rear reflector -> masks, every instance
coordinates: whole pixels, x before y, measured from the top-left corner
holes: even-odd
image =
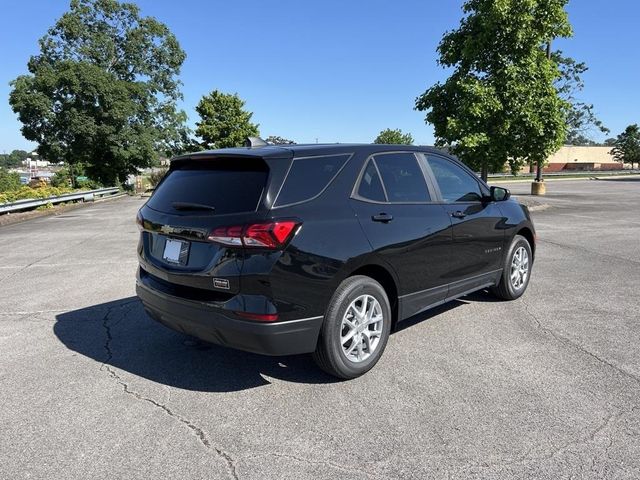
[[[227,245],[274,249],[280,248],[285,245],[301,222],[287,220],[264,223],[259,223],[242,226],[220,227],[212,231],[207,240]]]
[[[238,311],[233,312],[240,317],[251,320],[259,321],[264,322],[273,322],[278,320],[278,314],[260,314]]]

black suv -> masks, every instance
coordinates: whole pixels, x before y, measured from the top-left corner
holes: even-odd
[[[509,190],[488,186],[463,164],[437,149],[402,145],[358,145],[338,144],[245,147],[201,152],[174,158],[167,174],[136,218],[141,229],[137,293],[149,315],[164,325],[209,342],[266,355],[286,355],[312,352],[321,369],[341,378],[352,378],[367,372],[379,359],[395,324],[425,310],[477,290],[489,287],[499,298],[514,299],[523,294],[529,282],[535,249],[535,232],[527,208],[510,199]]]

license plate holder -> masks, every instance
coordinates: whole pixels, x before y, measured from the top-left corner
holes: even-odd
[[[177,265],[186,265],[188,258],[190,246],[190,242],[175,239],[167,238],[165,244],[163,254],[163,260],[169,263]]]

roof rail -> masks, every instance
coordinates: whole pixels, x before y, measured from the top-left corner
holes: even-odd
[[[244,143],[245,148],[246,147],[250,147],[250,148],[267,146],[269,145],[266,141],[259,137],[247,137]]]

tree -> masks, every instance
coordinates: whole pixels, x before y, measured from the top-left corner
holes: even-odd
[[[373,143],[378,144],[405,144],[409,145],[413,143],[413,136],[409,133],[403,133],[401,129],[392,129],[388,128],[381,131],[376,138]]]
[[[12,168],[18,166],[25,160],[29,157],[29,153],[27,151],[14,149],[10,154],[4,154],[0,155],[0,167]]]
[[[29,74],[20,76],[13,81],[9,102],[23,124],[22,131],[25,138],[38,142],[40,155],[53,161],[62,160],[72,168],[74,164],[85,163],[90,176],[111,185],[149,165],[158,152],[168,153],[179,147],[185,128],[186,115],[177,109],[177,102],[182,98],[178,74],[185,57],[175,37],[164,24],[151,17],[141,17],[137,5],[114,0],[71,0],[70,8],[40,40],[40,53],[28,61]]]
[[[550,59],[545,50],[552,38],[571,36],[571,30],[564,7],[568,0],[467,0],[463,6],[464,16],[458,29],[445,33],[438,47],[440,66],[453,69],[451,76],[443,83],[437,83],[416,99],[416,110],[427,112],[426,121],[434,126],[437,146],[447,146],[464,162],[487,178],[488,171],[501,171],[508,160],[512,169],[529,161],[540,164],[563,143],[567,131],[566,118],[567,102],[560,98],[554,84],[560,75],[557,63]]]
[[[616,160],[622,162],[630,164],[633,169],[633,163],[638,163],[638,168],[640,168],[640,127],[636,124],[628,126],[623,133],[617,136],[614,147],[610,152]]]
[[[556,87],[561,98],[567,102],[566,116],[568,129],[566,143],[570,145],[598,145],[589,136],[594,129],[608,135],[611,131],[597,118],[594,112],[594,105],[580,101],[576,96],[585,87],[581,76],[589,69],[584,62],[577,62],[572,58],[564,56],[562,51],[557,51],[552,54],[552,59],[558,64],[560,71],[560,76],[556,82]]]
[[[599,146],[599,143],[584,135],[574,131],[567,134],[567,138],[564,144],[575,146]]]
[[[201,121],[196,123],[196,135],[202,139],[202,144],[206,149],[235,147],[242,146],[248,136],[259,136],[258,125],[251,123],[252,112],[244,110],[245,103],[236,93],[228,94],[215,90],[203,97],[195,108],[200,117]]]
[[[270,144],[277,145],[286,145],[295,144],[295,142],[294,141],[278,136],[272,135],[268,137],[267,137],[265,141]]]

